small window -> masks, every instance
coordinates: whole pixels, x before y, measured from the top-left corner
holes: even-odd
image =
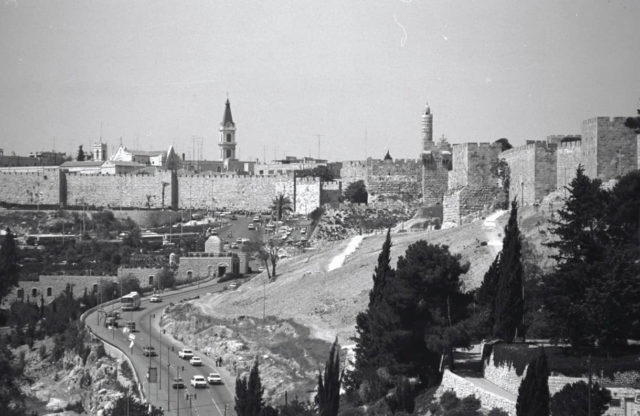
[[[188,270],[190,271],[187,271],[187,280],[191,280],[193,276],[193,274],[192,270]]]
[[[154,283],[154,277],[153,275],[149,275],[148,280],[148,285],[152,286]]]
[[[47,297],[51,297],[52,295],[52,289],[51,287],[47,287],[46,291],[46,295]]]
[[[226,157],[229,158],[230,158],[232,153],[230,149],[226,149]]]
[[[17,298],[22,299],[24,298],[24,290],[21,288],[20,287],[17,291]]]
[[[93,284],[92,287],[92,293],[97,293],[98,291],[98,284]]]
[[[229,132],[226,136],[227,142],[231,142],[231,135]]]
[[[37,297],[38,292],[37,288],[32,288],[31,293],[31,297],[33,298]]]

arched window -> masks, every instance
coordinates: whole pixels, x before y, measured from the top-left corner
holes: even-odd
[[[52,289],[51,287],[47,287],[46,291],[46,295],[47,297],[51,297],[52,295]]]
[[[226,157],[229,158],[230,158],[232,154],[231,149],[226,149]]]
[[[154,284],[154,277],[153,275],[149,275],[148,280],[148,285],[151,286]]]
[[[188,281],[192,279],[193,275],[193,274],[192,270],[188,270],[187,273],[187,279]]]
[[[231,142],[231,134],[229,133],[227,133],[226,137],[226,141],[229,142]]]
[[[37,288],[32,288],[31,291],[31,297],[33,298],[37,297],[38,292]]]

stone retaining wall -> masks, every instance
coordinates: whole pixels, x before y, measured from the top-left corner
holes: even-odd
[[[504,410],[509,413],[509,416],[516,416],[515,402],[478,387],[468,380],[455,374],[447,369],[444,372],[441,384],[438,388],[436,394],[438,398],[446,391],[454,391],[459,399],[471,395],[473,395],[480,400],[483,408],[488,409],[496,407]]]

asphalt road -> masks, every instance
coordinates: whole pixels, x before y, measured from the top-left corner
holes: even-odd
[[[126,353],[131,360],[142,383],[145,395],[152,404],[165,410],[165,415],[194,415],[198,416],[211,415],[235,415],[234,400],[235,378],[223,368],[215,368],[214,357],[206,357],[190,346],[203,361],[203,367],[192,367],[187,360],[182,360],[177,353],[183,346],[171,337],[159,333],[158,324],[163,309],[171,302],[177,303],[183,299],[221,290],[226,283],[207,282],[199,287],[184,289],[175,293],[163,293],[161,303],[150,303],[147,298],[143,298],[140,311],[122,312],[118,305],[107,307],[106,311],[116,310],[120,311],[119,329],[110,330],[104,326],[104,319],[99,311],[89,314],[84,322],[91,327],[94,333],[110,342]],[[194,389],[190,384],[190,379],[195,375],[207,376],[212,371],[219,372],[223,379],[224,385],[210,385],[206,388]],[[128,319],[136,323],[135,341],[131,349],[129,335],[122,332],[122,327]],[[159,383],[147,383],[146,377],[148,366],[158,368]],[[173,389],[170,384],[179,373],[186,385],[186,389]],[[142,348],[150,344],[154,347],[157,355],[150,358],[143,355]],[[186,400],[186,394],[195,395],[191,400]]]

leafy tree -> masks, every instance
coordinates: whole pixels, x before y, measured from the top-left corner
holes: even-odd
[[[404,377],[401,377],[392,396],[387,399],[390,408],[394,414],[401,412],[404,412],[410,414],[414,412],[415,406],[415,391],[408,378]]]
[[[591,386],[591,412],[589,415],[589,386],[583,380],[575,383],[565,385],[559,392],[555,394],[551,400],[550,409],[553,416],[600,416],[604,414],[608,408],[611,400],[611,394],[609,390],[596,383]]]
[[[317,166],[312,169],[305,169],[297,172],[297,177],[318,177],[321,181],[326,182],[331,181],[335,179],[335,175],[333,171],[329,167],[325,166]]]
[[[162,270],[158,274],[157,285],[158,289],[171,288],[175,287],[175,276],[173,271],[167,266],[163,266]]]
[[[318,391],[316,399],[320,416],[337,416],[339,408],[341,383],[343,377],[343,373],[340,369],[340,355],[337,337],[331,348],[329,356],[324,369],[324,377],[318,373]]]
[[[0,245],[0,299],[4,298],[12,289],[18,285],[19,271],[18,259],[19,261],[18,250],[14,235],[8,227]]]
[[[119,279],[119,283],[121,290],[121,295],[125,295],[134,291],[139,292],[137,293],[142,293],[142,291],[139,280],[131,273],[123,276]]]
[[[394,276],[395,272],[390,266],[390,257],[391,243],[390,230],[388,230],[385,241],[378,257],[378,262],[373,275],[373,286],[369,293],[369,301],[367,309],[356,316],[356,335],[353,339],[355,343],[355,361],[354,370],[347,375],[346,383],[349,389],[357,390],[362,382],[367,379],[371,380],[378,367],[389,365],[391,358],[391,351],[385,350],[383,344],[389,331],[395,328],[399,320],[384,294],[387,284]]]
[[[282,220],[286,213],[294,211],[293,210],[291,199],[283,194],[279,194],[273,199],[271,209],[275,216],[278,221]]]
[[[249,377],[239,378],[236,379],[236,386],[235,409],[238,416],[254,416],[259,415],[264,406],[263,395],[264,389],[261,383],[258,366],[258,361],[257,357],[250,371]]]
[[[121,397],[115,402],[114,406],[109,414],[111,416],[129,415],[132,416],[160,416],[164,415],[164,412],[153,405],[150,412],[149,405],[142,403],[132,396],[126,395],[128,396]]]
[[[510,217],[505,228],[505,236],[503,240],[503,248],[501,253],[495,299],[495,313],[494,334],[510,343],[515,336],[518,327],[521,326],[523,314],[523,297],[522,293],[523,283],[523,267],[521,261],[521,239],[517,221],[517,201],[513,200],[511,210]]]
[[[549,400],[550,396],[549,392],[548,381],[549,372],[547,363],[546,355],[542,349],[541,353],[528,364],[527,371],[518,391],[518,396],[516,404],[516,416],[549,416]]]
[[[460,256],[454,256],[449,253],[447,246],[432,245],[422,240],[409,246],[405,254],[398,259],[396,277],[384,290],[384,294],[400,317],[400,323],[389,335],[392,341],[394,360],[397,364],[389,366],[391,374],[410,376],[417,376],[428,386],[439,383],[441,355],[448,356],[451,360],[453,347],[468,346],[469,338],[464,326],[464,319],[468,317],[467,308],[471,301],[471,297],[460,292],[461,282],[458,277],[468,270],[468,265],[460,265]]]
[[[20,378],[22,374],[18,366],[13,365],[13,357],[4,340],[0,340],[0,414],[10,416],[19,416],[24,415],[24,396],[18,384]]]
[[[443,393],[438,404],[431,406],[431,414],[438,416],[479,416],[483,415],[480,411],[482,402],[473,395],[468,396],[460,400],[453,391],[448,391]]]
[[[635,193],[640,187],[640,175],[636,172],[624,176],[611,192],[601,189],[599,180],[587,178],[580,166],[575,179],[568,186],[569,193],[555,229],[559,239],[550,245],[558,249],[558,264],[553,272],[544,277],[545,306],[554,327],[559,328],[557,336],[569,338],[573,346],[590,346],[596,343],[606,347],[626,344],[628,338],[638,336],[640,332],[640,322],[636,319],[640,304],[640,283],[636,277],[640,272],[640,265],[636,261],[640,253],[637,230],[640,213],[640,201]]]
[[[76,160],[79,161],[85,161],[86,156],[83,150],[83,146],[81,144],[78,149],[77,157]]]
[[[345,199],[353,203],[368,203],[368,193],[365,184],[363,180],[359,180],[349,184],[346,189],[344,193]]]
[[[510,144],[508,139],[506,138],[500,138],[493,143],[495,144],[499,144],[501,147],[501,151],[505,151],[511,149],[513,146]]]
[[[639,116],[626,118],[625,125],[627,127],[635,130],[636,134],[640,134],[640,109],[638,109],[637,112]]]

